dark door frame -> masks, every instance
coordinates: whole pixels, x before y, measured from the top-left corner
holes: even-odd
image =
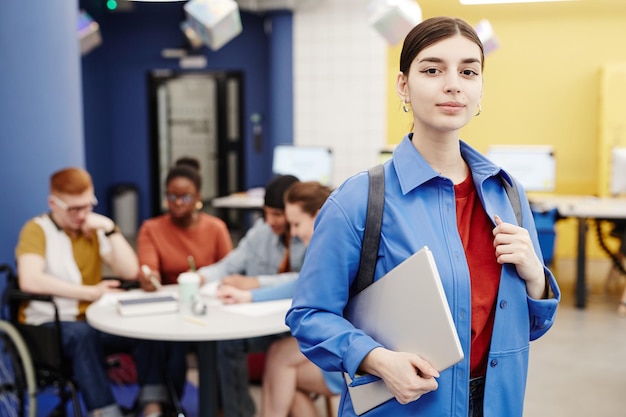
[[[204,75],[211,77],[217,82],[217,154],[218,166],[217,193],[220,197],[244,189],[245,173],[245,165],[244,152],[245,148],[244,100],[244,79],[243,72],[237,71],[176,71],[167,69],[150,71],[148,77],[150,136],[149,150],[150,156],[150,187],[152,196],[150,205],[152,217],[162,214],[162,200],[160,179],[159,154],[159,137],[158,102],[157,93],[159,88],[170,80],[191,75],[195,76]],[[237,85],[236,91],[229,91],[229,85]],[[239,108],[237,114],[228,113],[235,108]]]

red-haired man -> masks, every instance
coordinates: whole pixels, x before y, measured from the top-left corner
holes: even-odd
[[[152,343],[105,334],[91,328],[84,319],[87,306],[108,292],[120,291],[118,280],[102,280],[102,265],[107,264],[121,279],[134,280],[138,274],[138,262],[135,252],[111,219],[93,211],[97,203],[91,176],[83,169],[70,167],[57,171],[50,178],[49,212],[29,220],[22,229],[16,249],[16,255],[20,289],[28,292],[53,295],[59,308],[62,325],[62,341],[65,353],[72,362],[74,378],[80,388],[89,416],[110,417],[121,417],[121,412],[112,394],[104,365],[104,356],[107,351],[130,351],[135,359],[139,382],[142,387],[140,399],[145,415],[161,413],[161,404],[167,397],[155,359],[157,346]],[[51,326],[55,316],[49,303],[33,301],[24,308],[24,319],[28,324]]]

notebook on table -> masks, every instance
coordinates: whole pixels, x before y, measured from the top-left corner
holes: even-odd
[[[462,360],[464,356],[434,258],[432,252],[425,246],[351,299],[343,314],[355,327],[362,330],[386,348],[395,351],[411,352],[419,355],[433,365],[440,372]],[[344,373],[355,412],[360,415],[394,397],[381,379],[371,383],[350,387],[352,381],[348,374]]]
[[[117,309],[120,315],[125,316],[135,316],[156,314],[171,313],[177,312],[179,308],[177,299],[171,295],[156,295],[152,296],[144,296],[133,298],[129,298],[119,299],[117,302]]]

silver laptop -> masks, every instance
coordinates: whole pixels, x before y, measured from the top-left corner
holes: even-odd
[[[356,327],[362,330],[386,348],[395,351],[411,352],[419,355],[441,371],[461,361],[464,356],[432,252],[425,246],[351,299],[343,315]],[[355,412],[360,415],[393,397],[382,380],[353,387],[349,386],[352,381],[346,372],[344,373]]]

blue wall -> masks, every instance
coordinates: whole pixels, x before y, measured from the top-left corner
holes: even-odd
[[[147,83],[149,71],[156,69],[179,69],[177,60],[161,58],[162,48],[182,48],[187,44],[179,25],[184,19],[183,3],[136,3],[132,12],[107,12],[99,2],[83,0],[81,4],[101,26],[103,44],[83,58],[83,79],[87,168],[93,173],[99,195],[106,195],[112,186],[118,183],[132,183],[138,186],[140,194],[140,220],[150,217],[150,127]],[[263,15],[241,12],[243,32],[217,51],[203,47],[197,52],[206,55],[208,63],[206,70],[242,72],[244,89],[245,188],[263,186],[271,176],[271,152],[275,143],[293,143],[292,42],[292,13],[279,12]],[[258,151],[253,147],[251,116],[256,113],[263,115],[264,133],[263,147]],[[266,33],[267,26],[273,29]]]
[[[14,250],[20,228],[27,219],[47,210],[48,182],[51,173],[65,166],[84,166],[83,125],[81,115],[80,54],[76,40],[76,23],[78,14],[77,1],[1,0],[0,5],[0,118],[0,154],[2,158],[0,165],[0,262],[14,263]]]
[[[293,63],[292,24],[291,14],[276,17],[272,23],[273,32],[279,34],[289,34],[289,36],[273,36],[270,43],[269,60],[269,70],[270,102],[269,124],[272,135],[272,146],[278,144],[293,144],[293,67],[284,63]]]
[[[178,69],[178,61],[162,59],[161,49],[183,47],[187,43],[179,27],[184,17],[183,2],[165,3],[136,3],[132,12],[109,12],[104,8],[105,0],[74,0],[52,1],[30,0],[1,0],[0,5],[0,103],[0,149],[3,159],[0,170],[0,262],[13,262],[13,252],[20,228],[30,217],[47,210],[48,177],[54,170],[71,165],[84,166],[91,172],[101,204],[96,211],[110,215],[107,198],[110,188],[117,183],[135,183],[140,194],[140,221],[150,216],[149,107],[147,81],[149,71],[161,68]],[[292,16],[290,12],[275,12],[264,15],[241,12],[243,32],[216,52],[204,47],[199,51],[207,56],[208,70],[242,72],[244,85],[245,188],[264,185],[271,177],[271,153],[274,143],[292,143],[293,130],[292,49]],[[81,59],[76,38],[76,25],[79,6],[91,14],[100,25],[104,43]],[[263,148],[257,152],[253,147],[251,117],[255,112],[263,115],[264,134]]]

